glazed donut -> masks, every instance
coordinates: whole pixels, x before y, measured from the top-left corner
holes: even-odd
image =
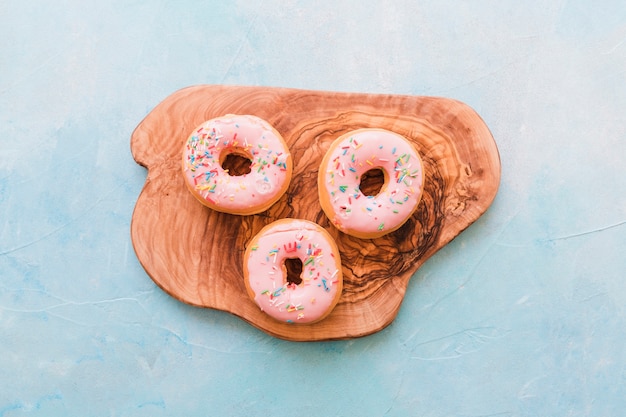
[[[422,194],[424,177],[423,166],[420,156],[412,144],[403,137],[393,132],[381,129],[359,129],[340,136],[332,144],[322,160],[318,174],[318,192],[321,205],[327,216],[336,227],[343,232],[359,238],[376,238],[396,230],[404,224],[416,210]],[[362,178],[368,171],[380,169],[384,177],[384,183],[377,195],[364,195],[360,188]]]
[[[338,302],[343,286],[340,255],[335,242],[328,232],[313,222],[297,219],[280,219],[264,227],[247,245],[244,257],[244,281],[248,294],[261,309],[276,320],[289,323],[313,323],[323,319],[329,314]],[[301,275],[295,279],[290,280],[287,264],[288,260],[294,260],[301,263]]]
[[[183,145],[182,160],[184,178],[188,189],[203,204],[217,211],[241,215],[257,214],[266,210],[276,202],[287,190],[292,174],[292,162],[287,145],[279,133],[267,122],[255,116],[230,114],[206,121],[195,129]],[[250,160],[249,172],[238,175],[233,172],[229,173],[222,165],[230,154]]]

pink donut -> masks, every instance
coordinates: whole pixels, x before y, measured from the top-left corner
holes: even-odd
[[[244,256],[244,280],[249,295],[262,310],[276,320],[289,323],[312,323],[323,319],[333,310],[341,295],[343,283],[340,255],[335,242],[328,232],[313,222],[297,219],[280,219],[264,227],[248,244]],[[302,272],[298,278],[299,283],[289,281],[286,263],[289,258],[301,261]]]
[[[424,173],[422,161],[417,151],[412,144],[403,137],[393,132],[381,129],[359,129],[340,136],[331,145],[320,165],[318,176],[318,190],[320,203],[327,216],[338,229],[345,233],[360,238],[377,238],[398,229],[408,220],[417,208],[423,191]],[[377,195],[364,195],[360,188],[360,182],[364,174],[373,169],[383,170],[384,183]]]
[[[266,210],[271,206],[287,191],[292,175],[292,162],[287,144],[276,130],[267,122],[255,116],[247,115],[227,115],[204,122],[193,131],[183,146],[182,163],[185,182],[191,193],[203,204],[217,211],[241,215],[257,214]],[[222,165],[227,157],[233,154],[250,160],[250,172],[240,175],[233,175],[225,170]]]

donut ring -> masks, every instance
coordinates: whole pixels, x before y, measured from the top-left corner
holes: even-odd
[[[244,256],[244,280],[247,291],[252,300],[267,314],[277,320],[289,323],[314,323],[326,317],[336,305],[342,292],[343,282],[340,255],[335,242],[328,232],[313,222],[297,219],[280,219],[264,227],[248,244]],[[299,283],[289,282],[286,264],[287,259],[299,259],[303,265]]]
[[[336,227],[343,232],[359,238],[376,238],[396,230],[408,220],[417,208],[423,191],[424,173],[422,161],[414,146],[403,137],[393,132],[381,129],[359,129],[340,136],[332,144],[322,160],[318,174],[318,192],[321,205],[327,216]],[[375,169],[382,170],[385,181],[377,195],[373,196],[364,195],[360,188],[360,182],[364,174]]]
[[[287,144],[276,130],[267,122],[255,116],[231,114],[209,120],[198,126],[188,138],[183,146],[182,159],[183,172],[187,188],[201,203],[217,211],[240,215],[256,214],[265,211],[271,206],[287,191],[292,175],[292,162]],[[250,163],[250,171],[241,175],[231,175],[221,166],[230,154],[248,159]]]

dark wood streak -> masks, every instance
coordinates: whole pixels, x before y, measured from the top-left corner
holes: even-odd
[[[426,260],[482,215],[495,197],[500,177],[500,162],[495,144],[485,124],[473,110],[458,101],[440,98],[322,92],[277,88],[225,86],[198,86],[180,90],[164,100],[137,127],[131,138],[131,149],[136,162],[148,168],[148,178],[136,204],[131,227],[131,235],[139,261],[156,284],[173,297],[189,304],[228,311],[272,335],[291,340],[322,340],[360,337],[381,330],[395,318],[410,278]],[[378,239],[359,239],[343,234],[333,227],[321,209],[317,194],[317,173],[321,159],[333,140],[344,132],[365,127],[379,127],[395,131],[412,141],[422,156],[426,177],[425,189],[416,212],[401,228]],[[237,216],[213,211],[201,205],[186,189],[180,172],[182,144],[191,130],[204,121],[227,113],[254,114],[267,120],[282,134],[289,146],[294,163],[294,174],[286,195],[266,211],[255,216]],[[260,311],[246,294],[242,276],[243,256],[246,245],[261,228],[275,220],[288,217],[308,219],[323,226],[335,240],[341,253],[344,287],[340,301],[332,314],[322,321],[311,325],[291,325],[276,322]]]

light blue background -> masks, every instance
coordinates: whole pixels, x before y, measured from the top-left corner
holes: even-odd
[[[164,415],[323,416],[615,416],[624,414],[626,399],[626,7],[625,1],[380,1],[267,1],[262,2],[180,1],[41,1],[3,0],[0,9],[0,417],[28,415],[159,416]],[[388,329],[362,339],[320,343],[293,343],[272,338],[227,313],[190,307],[170,298],[154,285],[136,260],[129,235],[131,213],[147,173],[133,161],[128,144],[133,129],[154,106],[178,88],[205,83],[277,86],[324,90],[441,96],[456,98],[472,106],[487,122],[499,147],[503,167],[500,191],[489,212],[431,259],[413,276],[398,317]]]

